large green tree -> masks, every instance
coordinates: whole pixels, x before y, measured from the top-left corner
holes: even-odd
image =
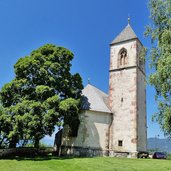
[[[8,136],[10,128],[10,116],[9,118],[7,114],[6,116],[6,114],[3,107],[0,105],[0,148],[4,148],[8,146]]]
[[[1,115],[0,122],[3,122],[3,118],[8,128],[6,131],[6,138],[9,142],[9,147],[15,147],[18,142],[22,140],[23,145],[27,143],[28,140],[33,140],[35,147],[38,147],[40,139],[47,135],[51,135],[55,129],[55,125],[59,126],[63,124],[68,124],[72,130],[70,132],[74,134],[77,131],[74,126],[79,124],[78,116],[80,107],[81,90],[83,88],[81,76],[77,73],[73,75],[70,71],[71,66],[71,62],[73,58],[73,53],[66,49],[62,47],[58,47],[51,44],[47,44],[34,51],[28,56],[21,58],[17,62],[14,67],[15,71],[15,79],[9,83],[4,85],[0,93],[1,95],[1,99],[4,110],[3,114]]]
[[[154,118],[158,121],[161,126],[161,127],[165,134],[169,137],[171,137],[171,0],[149,0],[149,7],[151,15],[150,17],[152,22],[151,25],[147,26],[146,31],[146,35],[151,37],[152,46],[150,56],[150,65],[153,69],[154,72],[150,75],[149,82],[155,87],[156,91],[156,99],[158,103],[158,111],[155,115],[154,113]]]

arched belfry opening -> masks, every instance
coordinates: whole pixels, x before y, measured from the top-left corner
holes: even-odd
[[[128,57],[127,50],[124,48],[122,48],[119,52],[119,53],[118,57],[119,55],[118,60],[118,65],[119,67],[123,67],[127,65],[128,63]]]

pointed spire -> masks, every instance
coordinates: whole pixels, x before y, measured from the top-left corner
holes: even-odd
[[[133,39],[134,39],[138,38],[133,30],[130,25],[130,19],[128,16],[128,24],[122,31],[111,43],[112,44],[110,45],[115,44],[126,41]]]

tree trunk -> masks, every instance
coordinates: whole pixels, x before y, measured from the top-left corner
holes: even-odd
[[[39,148],[39,141],[41,141],[37,138],[35,138],[34,145],[35,148]]]
[[[55,154],[58,156],[60,156],[61,147],[62,139],[62,135],[63,129],[62,129],[56,133],[55,136],[54,146],[56,150]]]
[[[12,140],[9,141],[9,148],[16,148],[16,145],[18,141],[17,141],[15,137],[13,137]]]
[[[2,145],[5,138],[3,137],[0,142],[0,148],[4,148],[3,147]]]

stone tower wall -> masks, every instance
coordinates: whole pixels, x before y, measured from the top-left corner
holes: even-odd
[[[110,146],[110,150],[113,150],[117,152],[130,152],[134,153],[140,151],[146,151],[146,117],[145,90],[145,86],[144,82],[145,76],[143,72],[142,73],[139,66],[139,59],[138,61],[140,51],[142,47],[138,40],[136,39],[125,42],[117,44],[111,45],[110,60],[110,70],[109,93],[109,104],[114,114],[114,118],[111,129],[110,136],[111,134]],[[119,53],[122,48],[127,49],[128,63],[124,66],[119,66]],[[122,141],[122,146],[119,145],[119,141]]]
[[[147,149],[147,136],[146,113],[146,87],[145,66],[139,62],[138,61],[137,76],[137,82],[138,88],[137,92],[138,104],[137,103],[138,107],[137,109],[138,113],[138,151],[146,151]],[[138,41],[137,44],[137,52],[139,61],[141,60],[140,58],[140,54],[143,47],[142,46]]]
[[[133,41],[128,41],[125,43],[119,43],[115,45],[112,45],[110,49],[110,71],[114,69],[116,69],[121,68],[118,65],[118,55],[121,49],[124,48],[127,50],[128,54],[128,65],[126,66],[135,66],[136,64],[136,58],[137,52],[136,50],[137,44],[136,40],[131,40]]]
[[[110,77],[111,81],[110,86],[110,104],[112,108],[112,110],[114,114],[114,118],[111,130],[111,144],[110,149],[115,151],[126,152],[136,152],[137,150],[137,124],[136,119],[137,121],[136,100],[136,68],[132,68],[134,69],[131,69],[113,72],[110,73]],[[122,141],[123,142],[123,146],[118,146],[118,141]]]
[[[137,96],[138,100],[138,106],[137,110],[138,114],[137,119],[138,117],[138,124],[137,122],[138,128],[137,126],[138,130],[138,151],[146,151],[147,149],[146,145],[147,143],[147,133],[146,116],[146,90],[145,85],[146,87],[145,82],[145,77],[141,70],[139,68],[137,72],[138,76],[138,89],[137,93],[138,92]]]

